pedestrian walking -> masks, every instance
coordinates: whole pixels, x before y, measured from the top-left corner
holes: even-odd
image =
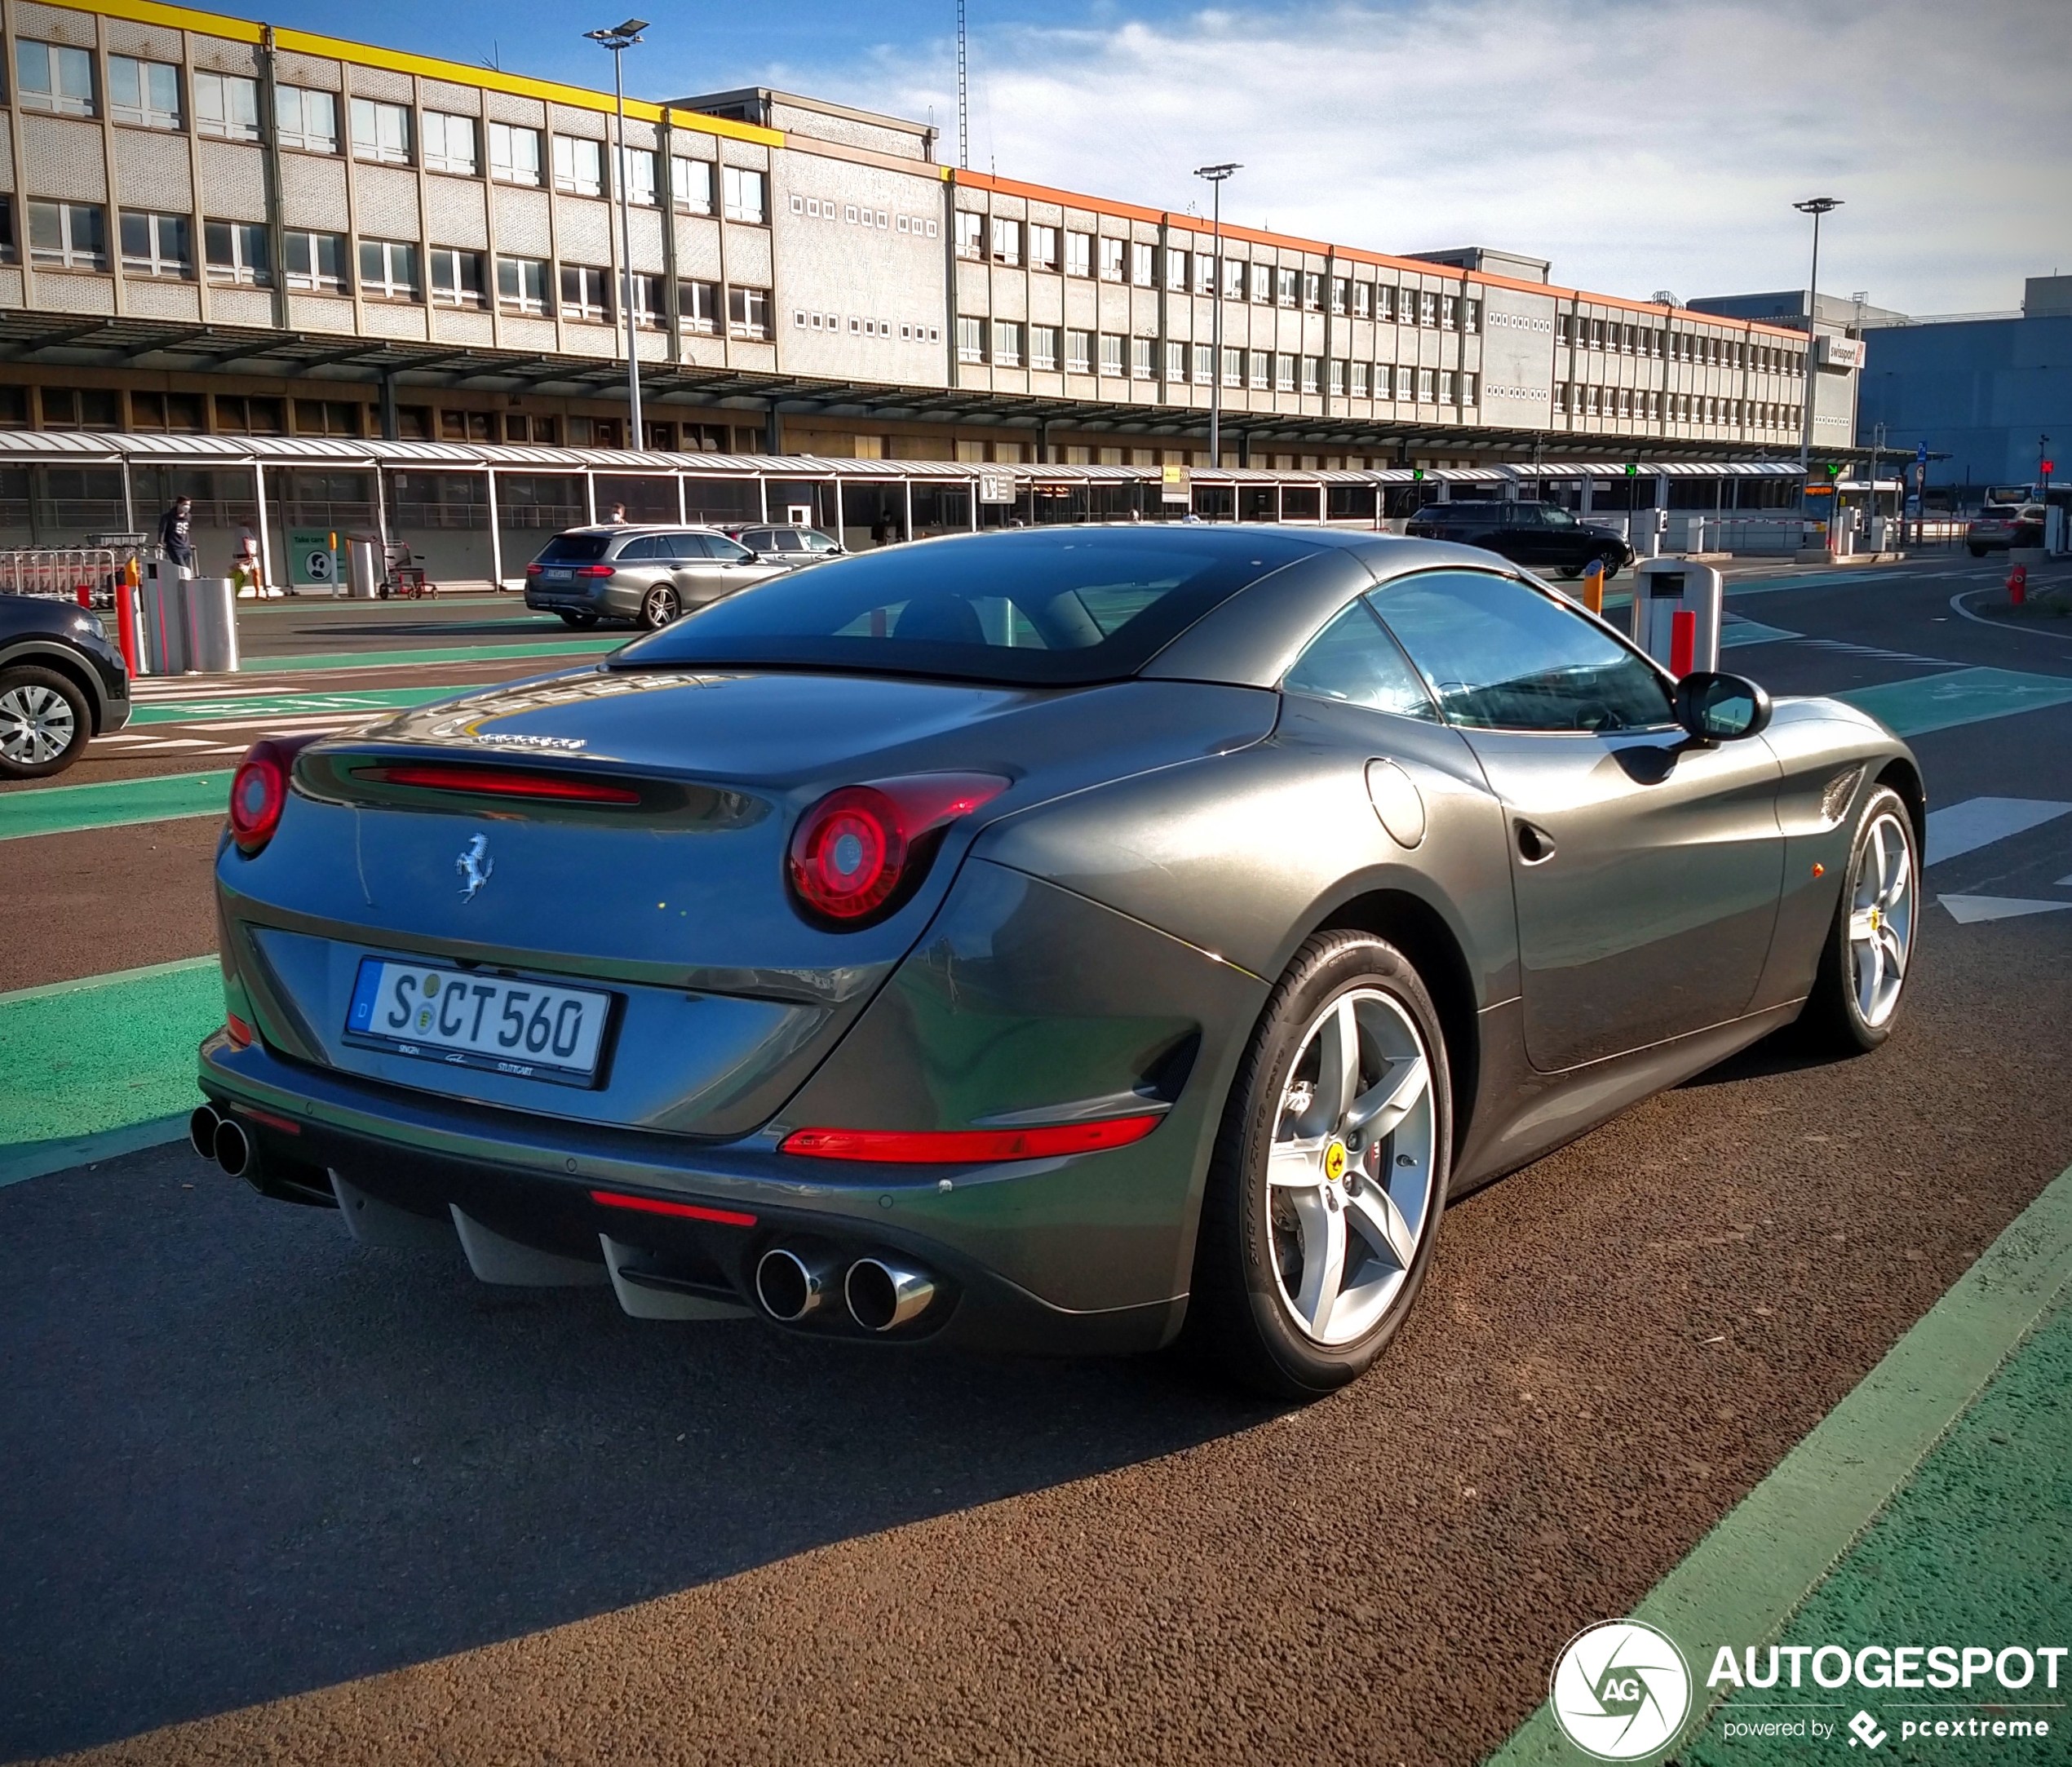
[[[158,542],[166,559],[175,565],[184,576],[196,574],[197,556],[192,538],[192,499],[180,495],[161,518],[158,531]]]
[[[239,593],[259,596],[264,593],[263,560],[259,538],[250,524],[241,524],[234,554],[232,575]]]

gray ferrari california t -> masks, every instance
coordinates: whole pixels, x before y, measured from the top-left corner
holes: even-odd
[[[458,1245],[486,1282],[609,1285],[630,1315],[699,1321],[749,1313],[825,1336],[1082,1353],[1152,1349],[1187,1331],[1244,1382],[1289,1396],[1321,1394],[1366,1367],[1415,1299],[1445,1204],[1795,1020],[1840,1053],[1874,1047],[1892,1030],[1912,951],[1924,804],[1914,757],[1872,718],[1831,699],[1782,699],[1723,673],[1671,678],[1605,622],[1488,552],[1365,533],[1187,525],[1018,531],[889,548],[754,587],[585,666],[408,711],[356,737],[258,744],[239,768],[216,870],[228,1020],[202,1047],[195,1141],[269,1197],[331,1207],[370,1246]]]

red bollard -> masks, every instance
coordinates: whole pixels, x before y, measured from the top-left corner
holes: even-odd
[[[75,593],[77,604],[82,609],[91,609],[92,606],[93,589],[90,583],[83,582],[77,585]]]
[[[2011,570],[2006,585],[2009,597],[2010,605],[2018,607],[2025,605],[2026,596],[2027,568],[2026,565],[2015,565]]]
[[[118,645],[129,673],[133,678],[139,673],[137,609],[137,567],[133,560],[118,580],[116,591]]]

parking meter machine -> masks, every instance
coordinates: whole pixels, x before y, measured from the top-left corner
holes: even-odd
[[[1680,559],[1660,559],[1645,561],[1638,569],[1632,604],[1632,637],[1640,647],[1679,677],[1697,671],[1713,671],[1718,667],[1722,613],[1723,582],[1720,572],[1710,566]]]

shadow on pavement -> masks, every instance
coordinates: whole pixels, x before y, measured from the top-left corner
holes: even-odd
[[[437,1656],[629,1605],[830,1543],[1164,1455],[1255,1424],[1272,1414],[1151,1359],[1104,1363],[986,1362],[797,1343],[753,1321],[675,1327],[626,1320],[604,1290],[527,1291],[480,1286],[453,1259],[368,1254],[349,1243],[335,1213],[263,1202],[184,1149],[163,1149],[2,1189],[0,1197],[0,1758],[57,1752]]]

